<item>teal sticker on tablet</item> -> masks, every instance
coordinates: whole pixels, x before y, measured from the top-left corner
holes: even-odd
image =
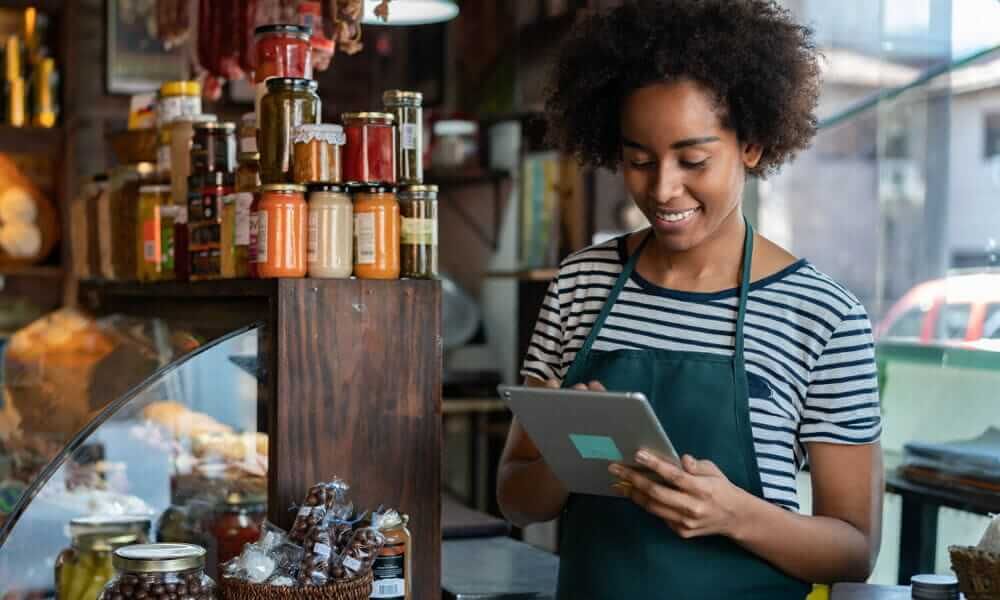
[[[603,436],[576,434],[569,434],[570,439],[583,459],[589,459],[613,461],[621,461],[623,457],[614,440],[609,437]]]

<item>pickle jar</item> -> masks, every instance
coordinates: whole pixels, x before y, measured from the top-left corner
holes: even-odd
[[[418,184],[423,182],[423,135],[422,94],[414,91],[390,90],[383,93],[383,103],[387,112],[394,114],[397,126],[396,154],[397,182],[405,184]]]
[[[137,275],[139,281],[154,281],[166,279],[164,272],[162,222],[164,208],[172,204],[171,189],[169,185],[146,185],[139,188],[139,215],[136,234],[137,242],[137,260],[138,266]]]
[[[113,578],[112,553],[116,548],[131,544],[144,543],[148,540],[150,521],[142,517],[86,517],[72,520],[69,527],[71,546],[60,553],[55,564],[56,597],[60,600],[97,600],[105,585]]]
[[[296,184],[306,184],[318,182],[337,183],[342,182],[341,148],[345,143],[346,138],[341,126],[333,124],[305,124],[296,128],[293,139],[293,179]]]
[[[290,183],[294,181],[293,164],[293,137],[295,129],[304,124],[318,124],[321,111],[321,102],[317,92],[318,87],[316,81],[300,78],[277,77],[267,80],[268,93],[261,101],[261,108],[258,125],[259,130],[261,178],[263,184],[280,183]]]
[[[432,279],[438,276],[438,187],[434,185],[409,185],[400,187],[397,195],[400,206],[401,220],[400,261],[401,277],[423,279]]]
[[[117,573],[104,589],[101,600],[168,600],[172,598],[188,598],[196,600],[217,600],[218,595],[216,583],[205,574],[206,551],[202,547],[189,544],[141,544],[122,547],[114,551],[112,562]]]

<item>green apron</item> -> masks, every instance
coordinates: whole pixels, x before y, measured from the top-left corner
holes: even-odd
[[[587,495],[571,495],[562,517],[558,600],[662,599],[667,600],[755,599],[765,600],[804,599],[811,587],[785,574],[727,538],[716,536],[685,540],[676,535],[666,523],[626,499]],[[713,461],[732,483],[759,497],[763,496],[749,418],[748,385],[745,369],[743,333],[752,259],[753,228],[746,223],[734,356],[684,351],[656,350],[593,351],[592,347],[652,232],[627,262],[564,381],[563,387],[598,380],[610,391],[643,392],[679,453]]]

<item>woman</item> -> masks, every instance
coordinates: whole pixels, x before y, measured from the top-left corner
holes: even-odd
[[[882,502],[881,425],[870,322],[860,301],[828,276],[754,232],[740,211],[746,176],[767,177],[809,144],[815,133],[819,70],[812,34],[769,0],[638,0],[579,24],[558,59],[547,107],[556,143],[588,164],[621,169],[628,192],[652,227],[569,256],[549,289],[523,369],[528,385],[644,392],[683,458],[681,468],[640,452],[635,461],[659,474],[665,486],[621,465],[610,465],[621,497],[569,496],[515,420],[500,466],[497,497],[506,516],[519,526],[561,517],[559,598],[768,598],[805,598],[811,583],[865,580],[872,571],[880,541]],[[799,515],[795,475],[809,461],[814,514]]]

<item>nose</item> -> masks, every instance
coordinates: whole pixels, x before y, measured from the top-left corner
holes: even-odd
[[[674,161],[662,160],[657,171],[657,176],[653,183],[654,187],[653,192],[657,202],[665,203],[682,195],[684,189],[683,178],[683,174]]]

